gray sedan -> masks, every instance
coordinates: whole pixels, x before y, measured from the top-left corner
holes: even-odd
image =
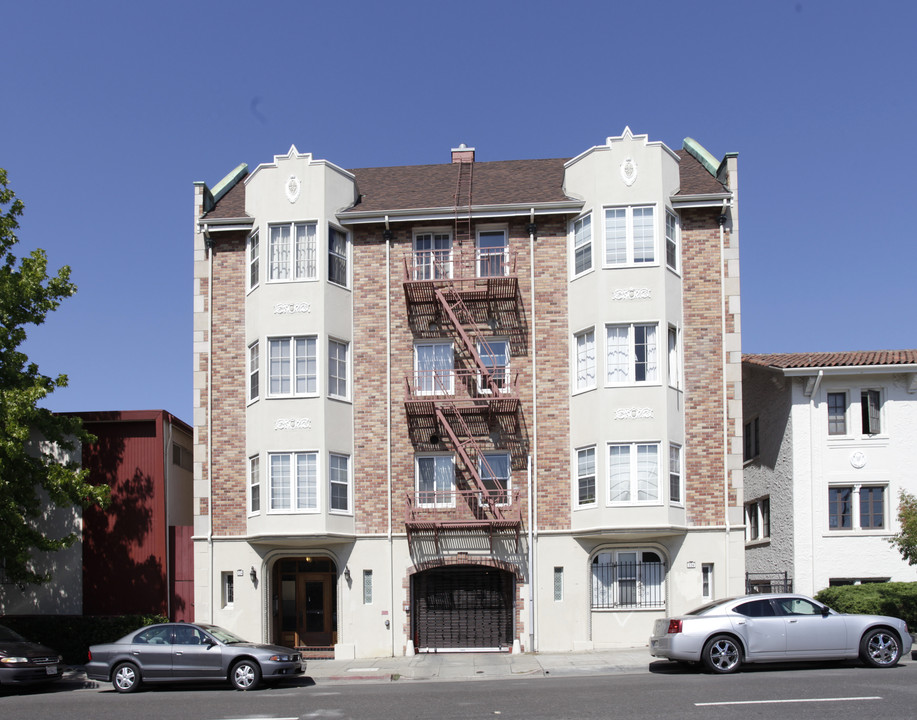
[[[250,643],[217,626],[202,624],[170,623],[147,626],[131,633],[113,643],[91,646],[86,670],[88,678],[111,682],[117,691],[125,693],[136,691],[143,682],[157,682],[227,680],[238,690],[251,690],[263,681],[271,681],[302,675],[307,666],[300,653],[290,648],[268,644]]]
[[[860,658],[865,664],[875,667],[891,667],[911,651],[912,640],[905,622],[897,618],[870,615],[840,614],[810,598],[794,594],[759,594],[721,600],[702,606],[685,615],[656,620],[650,642],[650,655],[685,662],[701,662],[711,671],[717,673],[733,673],[744,663],[829,660]]]

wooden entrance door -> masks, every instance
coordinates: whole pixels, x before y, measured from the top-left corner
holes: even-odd
[[[330,573],[303,573],[298,576],[297,598],[298,630],[300,645],[313,646],[327,646],[334,643],[333,628],[334,606],[332,600],[332,585],[334,578]]]
[[[277,565],[275,596],[277,600],[275,641],[290,647],[318,646],[327,647],[337,642],[336,591],[337,575],[334,564],[330,559],[306,557],[281,560]]]

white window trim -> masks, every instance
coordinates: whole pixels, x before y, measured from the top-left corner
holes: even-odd
[[[248,263],[247,292],[251,292],[261,285],[261,257],[260,230],[256,229],[249,237],[247,243],[246,248]],[[256,278],[252,283],[252,278],[253,271]]]
[[[702,563],[701,568],[701,590],[702,600],[705,602],[714,600],[715,594],[715,568],[714,563]],[[706,592],[703,584],[707,585]]]
[[[322,481],[321,453],[317,450],[282,450],[267,453],[267,515],[317,514],[321,512],[323,499],[321,491]],[[296,455],[315,455],[316,468],[315,473],[315,484],[316,500],[314,508],[305,507],[301,508],[296,505],[298,479],[296,474],[297,470]],[[272,456],[287,455],[291,456],[290,501],[290,508],[272,508],[273,493]]]
[[[327,371],[328,397],[333,399],[345,401],[350,401],[351,397],[352,380],[351,361],[351,342],[332,337],[328,338],[327,355]],[[344,368],[344,382],[346,391],[343,395],[331,392],[331,375],[332,369],[331,354],[331,350],[334,345],[343,346],[345,355],[343,364]]]
[[[480,453],[478,461],[478,471],[481,476],[482,482],[485,482],[484,473],[484,461],[489,457],[501,456],[506,458],[507,472],[505,492],[506,492],[506,502],[500,503],[496,503],[497,506],[507,506],[511,505],[512,499],[512,458],[510,452],[496,451],[489,451]]]
[[[456,501],[455,456],[450,453],[440,453],[433,452],[429,453],[420,453],[415,455],[414,468],[415,466],[415,479],[414,486],[416,505],[419,508],[425,508],[429,509],[438,508],[450,508],[455,507]],[[421,492],[430,492],[420,490],[420,473],[419,468],[421,459],[426,459],[429,458],[449,458],[452,470],[451,487],[449,491],[451,494],[451,502],[446,503],[433,501],[433,503],[421,503],[419,500]],[[436,463],[434,460],[434,478],[436,470]],[[434,493],[437,492],[434,488]]]
[[[663,468],[668,466],[661,456],[663,444],[658,441],[637,442],[610,442],[606,443],[605,461],[607,466],[605,474],[606,482],[606,506],[611,507],[658,506],[663,504],[666,493],[662,483],[668,481],[668,474],[663,472]],[[630,500],[612,500],[611,476],[612,466],[610,459],[610,447],[629,447],[629,486]],[[656,450],[656,499],[639,500],[638,452],[639,446],[654,446]]]
[[[326,239],[327,261],[328,267],[327,280],[332,286],[350,289],[352,282],[352,246],[350,233],[345,229],[334,224],[328,223],[326,230],[327,235]],[[331,261],[332,256],[336,257],[343,257],[345,264],[345,275],[343,284],[337,282],[331,279],[330,275]],[[342,256],[332,252],[331,243],[331,230],[339,232],[344,235],[344,252]]]
[[[664,247],[665,261],[667,268],[677,275],[681,275],[682,268],[681,247],[681,227],[680,218],[677,214],[666,208],[665,213],[666,218],[670,217],[674,219],[674,238],[673,238],[675,253],[675,266],[668,263],[668,242],[669,238],[667,220],[664,220],[663,229],[665,248]]]
[[[607,205],[602,207],[602,268],[607,269],[659,266],[660,262],[659,239],[660,235],[660,214],[658,204],[653,203],[625,205]],[[635,262],[633,213],[634,209],[653,208],[653,260],[646,262]],[[625,210],[625,261],[620,263],[608,263],[607,237],[607,210]],[[662,233],[664,237],[664,227]]]
[[[414,374],[414,391],[416,395],[444,396],[451,396],[455,394],[455,344],[450,340],[430,340],[426,341],[415,342],[413,352],[414,356],[413,360]],[[419,357],[418,352],[418,348],[436,346],[448,346],[452,357],[451,367],[448,377],[448,387],[444,388],[444,392],[439,392],[435,380],[432,385],[433,389],[429,390],[422,389],[424,383],[418,363]]]
[[[598,506],[599,491],[600,487],[599,479],[600,475],[599,470],[599,454],[596,444],[592,444],[575,448],[572,455],[572,464],[573,506],[575,510],[594,508]],[[580,486],[579,461],[580,453],[585,452],[591,450],[593,453],[593,461],[594,465],[592,474],[594,489],[594,499],[590,502],[580,503],[579,499],[580,495]]]
[[[475,228],[475,277],[499,277],[506,276],[509,270],[509,259],[510,241],[508,225],[504,224],[499,224],[495,225],[482,225]],[[503,275],[481,275],[481,252],[480,241],[482,233],[495,233],[502,232],[505,240],[503,255]],[[496,257],[499,253],[492,253]]]
[[[593,213],[590,211],[573,220],[570,224],[570,276],[574,279],[584,276],[595,271],[595,224],[593,221]],[[589,267],[581,271],[577,272],[577,251],[582,247],[588,246],[589,250]],[[577,225],[588,221],[589,225],[589,240],[581,245],[577,246]]]
[[[668,354],[666,334],[666,342],[664,351],[660,336],[660,327],[658,322],[650,321],[646,322],[618,323],[608,323],[604,326],[605,330],[603,348],[605,387],[652,386],[658,386],[662,384],[662,353]],[[636,350],[636,327],[655,327],[655,344],[656,366],[655,370],[656,378],[652,380],[636,380],[637,355]],[[612,382],[609,378],[611,365],[608,361],[608,331],[612,328],[627,328],[628,374],[627,379],[621,382]]]
[[[248,381],[247,392],[247,404],[251,404],[257,402],[261,397],[261,369],[263,364],[261,354],[261,347],[259,339],[249,344],[247,356],[248,373],[247,377]],[[253,368],[253,359],[257,358],[258,368]],[[254,383],[255,394],[252,396],[252,386]]]
[[[668,444],[669,450],[669,454],[667,457],[667,472],[666,477],[668,480],[666,487],[666,493],[669,498],[670,504],[679,507],[685,507],[685,487],[684,464],[684,448],[682,444],[671,442]],[[679,465],[678,470],[679,492],[680,500],[674,500],[671,497],[671,481],[673,473],[671,465],[671,450],[676,448],[678,455],[678,459]]]
[[[850,482],[838,481],[829,483],[825,495],[825,537],[831,537],[857,535],[889,536],[893,534],[891,526],[890,505],[890,487],[888,483],[882,482]],[[883,490],[883,528],[863,528],[860,523],[860,510],[861,506],[860,491],[866,488],[879,488]],[[830,525],[830,489],[849,488],[851,492],[851,527],[832,529]]]
[[[264,499],[262,491],[263,485],[263,474],[261,470],[261,457],[259,453],[248,457],[248,467],[246,489],[246,502],[249,516],[257,516],[261,514],[264,507]],[[255,511],[252,506],[252,500],[253,492],[256,488],[259,501],[259,508]],[[256,463],[258,472],[257,479],[257,483],[254,482],[254,470]]]
[[[221,609],[232,609],[234,606],[234,600],[235,590],[234,575],[233,571],[223,571],[221,574]]]
[[[669,387],[679,391],[683,390],[684,386],[682,369],[683,363],[682,333],[679,327],[672,325],[667,326],[666,341],[666,364],[667,380]],[[674,348],[669,346],[670,335],[674,332],[675,337]],[[659,350],[657,346],[657,355],[659,354]]]
[[[574,395],[596,389],[598,385],[599,369],[598,355],[599,349],[596,339],[596,331],[594,325],[593,327],[585,328],[573,334],[572,351],[572,365],[571,380],[573,385],[572,390],[572,394]],[[579,354],[579,338],[589,335],[590,333],[592,337],[593,371],[593,379],[591,383],[587,383],[581,386],[579,384],[580,359]]]
[[[751,501],[745,503],[745,539],[747,544],[769,542],[771,538],[771,521],[772,516],[769,496],[763,496]],[[764,507],[765,501],[768,506],[767,523],[765,523],[765,518]],[[756,530],[753,535],[752,529]]]
[[[505,365],[501,366],[494,365],[493,367],[502,367],[503,371],[503,386],[500,390],[502,394],[510,391],[511,375],[511,342],[509,338],[501,337],[493,337],[476,342],[476,349],[483,362],[491,355],[486,350],[491,344],[502,343],[505,345],[505,353],[506,361]],[[484,384],[482,375],[479,371],[477,379],[477,384],[478,392],[485,394],[491,394],[491,389]]]
[[[266,340],[267,359],[266,368],[266,397],[270,399],[290,398],[319,397],[321,392],[321,381],[323,370],[319,339],[317,335],[311,334],[305,335],[281,336],[269,336]],[[315,392],[296,393],[296,368],[295,343],[297,339],[313,340],[315,344]],[[271,388],[272,381],[271,368],[271,341],[290,341],[290,372],[289,376],[290,392],[286,393],[272,393]]]
[[[415,280],[434,279],[435,275],[432,271],[434,254],[438,252],[444,253],[446,250],[418,250],[417,244],[419,236],[434,235],[447,235],[449,242],[448,257],[446,261],[444,277],[451,278],[454,274],[454,241],[452,228],[446,227],[426,227],[414,229],[412,237],[412,276]],[[424,262],[418,263],[418,252],[430,253],[430,264]],[[427,267],[431,268],[430,277],[426,277],[427,273],[425,271]],[[417,272],[422,269],[424,272]]]
[[[329,514],[351,516],[354,514],[353,488],[353,458],[352,454],[337,452],[328,452],[329,458],[327,465],[328,469],[327,479],[328,485],[328,510]],[[331,508],[332,497],[331,488],[332,483],[331,474],[332,466],[331,457],[342,457],[347,459],[347,477],[346,481],[347,491],[347,504],[347,509]]]
[[[273,284],[311,282],[317,282],[319,275],[318,248],[318,220],[298,220],[286,222],[273,222],[267,224],[266,265],[266,283]],[[289,261],[289,277],[283,278],[272,278],[272,246],[271,229],[277,227],[288,227],[290,234]],[[300,277],[296,275],[296,226],[313,226],[313,251],[315,255],[314,271],[312,275],[307,274]]]

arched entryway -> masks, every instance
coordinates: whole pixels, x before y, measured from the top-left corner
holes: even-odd
[[[495,567],[472,565],[458,565],[435,568],[416,573],[411,577],[412,636],[416,650],[420,652],[510,650],[514,641],[516,579],[513,573]]]
[[[274,565],[273,579],[274,641],[284,646],[298,648],[331,648],[337,641],[337,574],[335,562],[327,557],[306,557],[281,558]]]

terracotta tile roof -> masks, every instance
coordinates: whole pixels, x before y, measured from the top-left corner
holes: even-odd
[[[743,354],[743,363],[760,366],[788,369],[871,366],[917,364],[917,348],[907,350],[890,350],[868,351],[799,353],[769,354]]]
[[[245,185],[244,183],[245,175],[236,182],[234,186],[227,191],[210,212],[203,214],[203,218],[211,219],[238,218],[247,217],[245,210]]]
[[[707,170],[691,153],[683,148],[675,152],[680,158],[679,170],[680,178],[680,189],[676,197],[695,195],[718,194],[728,192],[725,187],[712,176]]]
[[[459,164],[450,164],[353,169],[360,198],[357,204],[343,213],[368,212],[403,209],[454,208]],[[521,203],[541,203],[564,202],[572,199],[563,193],[564,159],[479,162],[473,163],[472,205],[505,205]],[[466,205],[468,200],[461,200],[460,205]]]

